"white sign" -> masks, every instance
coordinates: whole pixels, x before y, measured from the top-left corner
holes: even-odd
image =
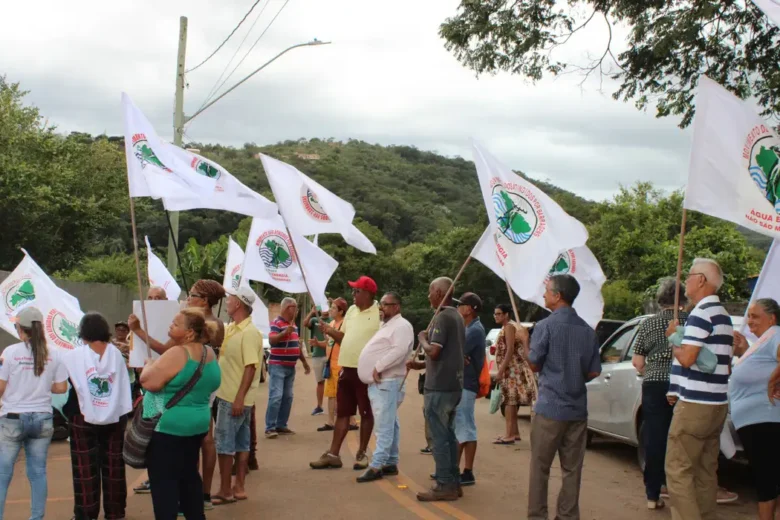
[[[140,301],[133,301],[133,312],[141,321],[141,325],[152,338],[163,344],[167,343],[169,339],[168,333],[171,323],[180,310],[179,302],[171,300],[144,301],[148,323],[144,328],[143,316]],[[136,335],[132,333],[129,361],[129,367],[142,368],[151,351],[153,360],[160,356],[149,349],[145,342]]]

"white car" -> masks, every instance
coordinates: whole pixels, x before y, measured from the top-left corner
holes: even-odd
[[[267,362],[270,355],[270,344],[268,339],[264,334],[263,341],[263,357],[261,361],[260,373],[260,377],[259,381],[262,383],[265,382],[267,375]]]

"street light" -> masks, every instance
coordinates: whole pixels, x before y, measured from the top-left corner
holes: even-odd
[[[180,30],[179,53],[177,63],[177,79],[174,116],[174,145],[182,146],[184,125],[199,115],[249,79],[286,53],[299,47],[326,45],[332,43],[320,41],[315,38],[311,41],[290,46],[278,54],[237,83],[222,94],[189,117],[183,114],[184,67],[187,27],[187,17],[180,17]],[[171,211],[169,215],[170,219],[170,231],[168,247],[168,267],[170,272],[175,273],[177,264],[177,251],[179,220],[178,212]]]

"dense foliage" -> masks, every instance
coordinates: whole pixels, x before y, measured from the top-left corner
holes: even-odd
[[[743,98],[754,96],[767,116],[780,114],[780,31],[750,0],[570,0],[563,2],[552,0],[461,0],[457,13],[442,24],[440,30],[446,46],[461,63],[479,73],[506,71],[537,81],[547,74],[574,73],[619,81],[612,97],[626,101],[633,100],[639,110],[654,106],[658,116],[680,115],[682,127],[689,125],[694,113],[693,94],[701,74],[706,74]],[[600,27],[600,41],[592,49],[579,37],[586,26]],[[581,52],[581,59],[564,58],[561,48],[568,45],[570,51]],[[628,28],[625,45],[619,35]]]
[[[424,327],[431,314],[427,299],[428,282],[441,275],[455,275],[486,226],[487,220],[472,163],[460,158],[448,158],[406,146],[381,147],[353,139],[345,143],[314,139],[285,142],[268,146],[249,144],[239,148],[190,143],[208,157],[217,161],[252,188],[270,197],[270,191],[257,152],[262,152],[291,163],[357,207],[357,224],[379,249],[376,256],[364,254],[346,245],[340,235],[321,235],[318,243],[341,263],[328,288],[331,296],[349,296],[346,281],[367,273],[375,278],[381,290],[397,290],[404,298],[404,312],[417,327]],[[0,201],[4,229],[0,246],[0,269],[11,270],[23,257],[18,248],[25,247],[46,271],[75,280],[136,285],[122,138],[75,133],[64,137],[44,122],[36,108],[24,105],[20,86],[0,80]],[[623,188],[613,200],[598,204],[546,183],[536,183],[590,229],[589,245],[601,263],[609,281],[604,290],[607,318],[628,318],[640,311],[647,292],[661,276],[674,275],[681,208],[681,194],[662,194],[646,183]],[[180,234],[181,273],[189,284],[201,277],[222,280],[229,234],[242,246],[246,241],[251,220],[228,212],[192,211],[181,213]],[[757,274],[764,256],[731,224],[695,213],[689,216],[685,262],[698,255],[718,258],[728,277],[722,293],[729,299],[744,299],[747,295],[746,277]],[[474,261],[467,268],[456,292],[475,290],[485,299],[484,321],[491,327],[493,305],[508,301],[505,284],[481,265]],[[139,237],[147,236],[163,258],[169,230],[160,202],[136,198]],[[544,313],[534,305],[521,302],[521,320],[535,319]],[[282,295],[272,287],[256,286],[265,299],[277,300]],[[751,236],[763,248],[767,242]]]

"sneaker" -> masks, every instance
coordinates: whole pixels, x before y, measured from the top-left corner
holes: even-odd
[[[377,470],[372,468],[368,468],[365,472],[356,478],[356,481],[359,483],[372,482],[383,478],[383,470]]]
[[[731,492],[723,488],[719,487],[717,491],[717,496],[716,500],[717,504],[728,504],[736,502],[740,496],[736,493]]]
[[[207,493],[204,493],[204,510],[208,511],[214,509],[214,506],[211,500],[211,495]]]
[[[369,464],[369,460],[365,452],[365,451],[357,451],[355,463],[353,465],[353,470],[363,470],[367,468]]]
[[[668,490],[669,489],[665,486],[662,486],[660,492],[660,498],[665,499],[669,499],[670,497]]]
[[[267,430],[266,432],[265,430],[265,435],[266,439],[274,439],[278,437],[278,435],[277,431],[273,430]]]
[[[664,499],[660,499],[656,501],[650,500],[647,501],[647,508],[650,510],[662,509],[665,505]]]
[[[309,463],[312,469],[331,469],[329,468],[337,469],[342,468],[342,462],[339,456],[332,455],[326,451],[318,460]]]
[[[417,497],[418,501],[424,502],[447,501],[456,501],[459,497],[458,492],[456,488],[448,489],[437,486],[429,490],[429,491],[417,493]]]
[[[318,406],[317,405],[311,414],[312,416],[316,416],[324,414],[324,409]]]
[[[460,482],[461,486],[468,486],[475,485],[476,481],[472,470],[464,470],[460,477]]]
[[[282,428],[277,428],[276,431],[279,435],[293,435],[296,433],[288,428],[284,427]]]
[[[430,447],[426,447],[422,449],[420,449],[420,453],[426,455],[432,455],[432,451]]]
[[[151,491],[150,481],[146,480],[148,481],[145,481],[141,484],[133,489],[133,491],[137,494],[149,494]]]
[[[383,475],[394,476],[399,474],[398,466],[394,464],[390,465],[387,465],[382,467],[382,471]]]

